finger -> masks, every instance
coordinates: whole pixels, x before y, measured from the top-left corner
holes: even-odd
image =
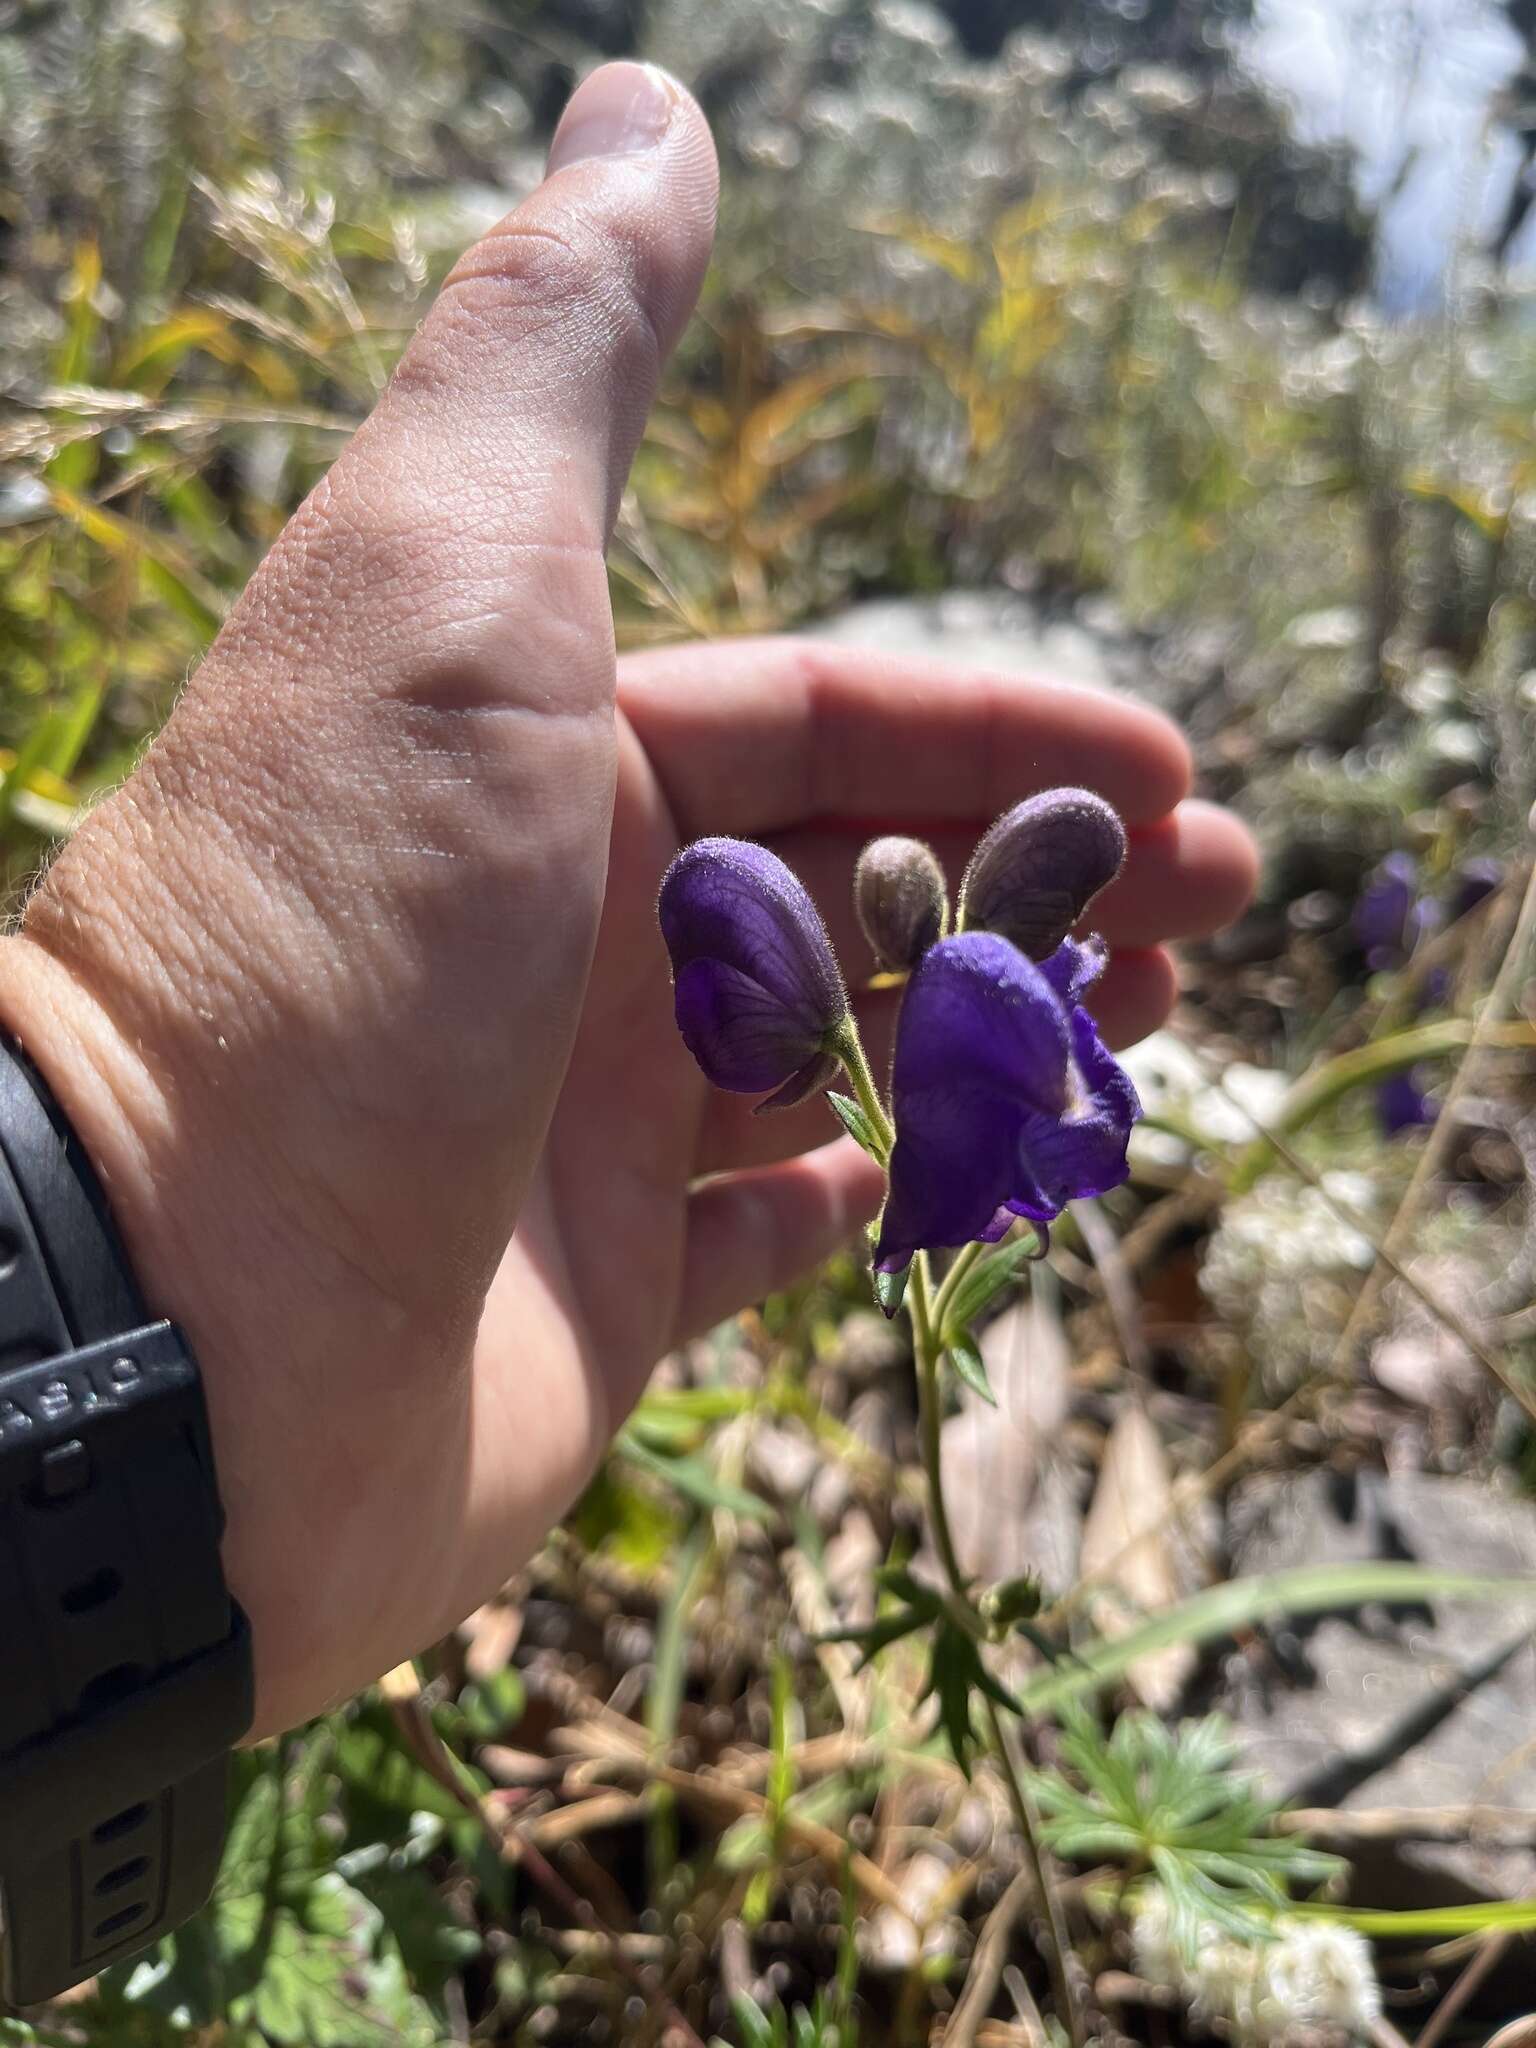
[[[342,1254],[393,1294],[442,1296],[441,1271],[489,1277],[505,1246],[566,1063],[601,906],[614,773],[613,654],[603,546],[663,356],[687,315],[708,254],[716,183],[703,117],[683,90],[646,66],[615,65],[593,74],[570,102],[541,187],[458,263],[372,416],[273,548],[138,775],[76,837],[30,909],[26,932],[68,963],[129,1043],[145,1046],[189,1128],[205,1108],[207,1167],[269,1214],[272,1164],[294,1158]],[[244,1180],[239,1161],[253,1147],[261,1162]]]
[[[753,1099],[712,1090],[706,1106],[696,1170],[702,1173],[738,1169],[783,1160],[825,1145],[834,1126],[834,1113],[820,1096],[794,1110],[756,1115]],[[1108,1043],[1117,1050],[1136,1041],[1165,1022],[1177,999],[1177,978],[1171,958],[1159,948],[1117,950],[1088,1002]],[[882,1083],[888,1071],[900,992],[892,990],[858,995],[855,1006],[860,1032],[875,1075]]]
[[[1247,829],[1227,811],[1199,800],[1188,800],[1168,817],[1132,833],[1126,865],[1119,878],[1092,902],[1084,923],[1115,945],[1140,946],[1207,935],[1231,921],[1250,900],[1257,874],[1257,854]],[[872,966],[870,951],[853,912],[852,872],[865,838],[864,830],[822,825],[772,835],[766,840],[805,884],[817,902],[845,971],[856,979]],[[977,824],[949,827],[925,834],[944,866],[953,903],[979,831]]]
[[[885,1189],[883,1172],[849,1139],[844,1138],[785,1163],[710,1180],[691,1194],[688,1206],[686,1259],[675,1342],[703,1331],[738,1310],[791,1283],[850,1240],[876,1214]]]
[[[1147,707],[1098,689],[808,641],[771,639],[630,655],[623,663],[620,702],[656,768],[683,840],[713,831],[756,837],[818,819],[855,819],[877,830],[912,830],[951,819],[985,824],[1020,797],[1044,788],[1072,783],[1099,790],[1134,824],[1158,819],[1183,797],[1191,779],[1188,749],[1174,724]]]
[[[1101,932],[1112,945],[1147,945],[1168,940],[1202,938],[1219,931],[1242,913],[1254,894],[1259,872],[1258,850],[1250,832],[1230,811],[1199,799],[1190,799],[1164,820],[1134,832],[1123,873],[1090,905],[1084,925]]]

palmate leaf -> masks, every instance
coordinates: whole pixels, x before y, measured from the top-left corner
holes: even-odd
[[[1171,1728],[1150,1712],[1123,1713],[1106,1736],[1080,1707],[1066,1709],[1060,1749],[1062,1771],[1035,1774],[1035,1790],[1047,1840],[1058,1853],[1083,1861],[1117,1861],[1155,1871],[1167,1895],[1182,1944],[1194,1944],[1202,1924],[1213,1924],[1248,1939],[1266,1931],[1270,1917],[1289,1906],[1289,1885],[1324,1881],[1344,1868],[1341,1860],[1271,1831],[1276,1809],[1259,1795],[1250,1775],[1234,1770],[1235,1746],[1230,1730],[1216,1716]]]
[[[946,1614],[935,1624],[928,1677],[919,1700],[934,1696],[939,1706],[940,1723],[957,1766],[969,1778],[973,1754],[984,1745],[972,1719],[974,1695],[981,1693],[1009,1712],[1018,1713],[1018,1702],[985,1668],[977,1642]]]

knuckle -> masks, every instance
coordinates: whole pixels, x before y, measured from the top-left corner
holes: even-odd
[[[473,247],[453,270],[422,333],[423,349],[407,353],[408,374],[419,369],[429,375],[462,362],[466,354],[504,351],[510,344],[543,355],[543,376],[561,384],[593,375],[654,378],[662,352],[657,326],[648,307],[643,244],[633,233],[608,224],[548,225],[513,215]],[[526,363],[537,379],[538,365]]]

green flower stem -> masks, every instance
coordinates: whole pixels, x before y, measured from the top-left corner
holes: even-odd
[[[939,1286],[933,1312],[935,1332],[941,1341],[947,1324],[948,1312],[960,1284],[988,1248],[978,1240],[973,1240],[961,1249]]]
[[[941,1477],[939,1363],[942,1352],[942,1333],[933,1314],[927,1253],[916,1253],[907,1294],[916,1340],[921,1454],[928,1487],[929,1517],[940,1559],[953,1591],[962,1599],[966,1599],[966,1584],[950,1528]]]
[[[930,1520],[939,1557],[956,1600],[969,1605],[967,1583],[958,1560],[944,1496],[941,1462],[939,1363],[942,1352],[942,1324],[936,1319],[926,1253],[916,1254],[906,1297],[916,1341],[921,1454],[927,1483]],[[1073,2048],[1083,2048],[1085,2033],[1068,1963],[1068,1940],[1059,1898],[1041,1846],[1039,1822],[1026,1787],[1014,1765],[996,1704],[984,1694],[982,1700],[992,1751],[1004,1781],[1016,1825],[1024,1843],[1035,1888],[1047,1921],[1051,1954],[1049,1960],[1059,2010]],[[938,1298],[939,1308],[966,1255],[963,1251]]]
[[[826,1041],[827,1047],[842,1063],[859,1104],[884,1149],[882,1163],[888,1161],[894,1141],[893,1126],[875,1083],[851,1013]]]

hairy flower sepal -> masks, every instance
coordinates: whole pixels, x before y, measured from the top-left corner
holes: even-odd
[[[1102,949],[1067,940],[1039,967],[1005,939],[977,931],[943,940],[926,955],[908,986],[897,1028],[892,1087],[896,1139],[890,1162],[890,1189],[876,1250],[876,1267],[894,1271],[919,1249],[1000,1240],[1018,1216],[1047,1223],[1072,1199],[1104,1193],[1127,1179],[1126,1146],[1140,1107],[1134,1087],[1104,1046],[1081,998],[1103,967]]]
[[[897,975],[914,968],[927,950],[941,937],[947,920],[948,910],[944,872],[931,848],[919,841],[901,836],[884,836],[868,843],[859,856],[854,875],[854,901],[857,920],[881,968]]]
[[[1119,816],[1104,799],[1085,789],[1062,788],[1045,791],[1014,806],[994,823],[978,843],[963,878],[957,923],[960,930],[985,930],[1009,939],[1032,960],[1043,961],[1053,954],[1097,894],[1118,874],[1126,858],[1127,838]]]
[[[680,1034],[709,1081],[732,1093],[771,1094],[760,1109],[791,1107],[826,1087],[837,1073],[836,1041],[849,1016],[848,999],[828,935],[808,892],[782,861],[755,843],[726,838],[698,840],[678,854],[662,882],[657,914],[673,965],[675,1013]]]

